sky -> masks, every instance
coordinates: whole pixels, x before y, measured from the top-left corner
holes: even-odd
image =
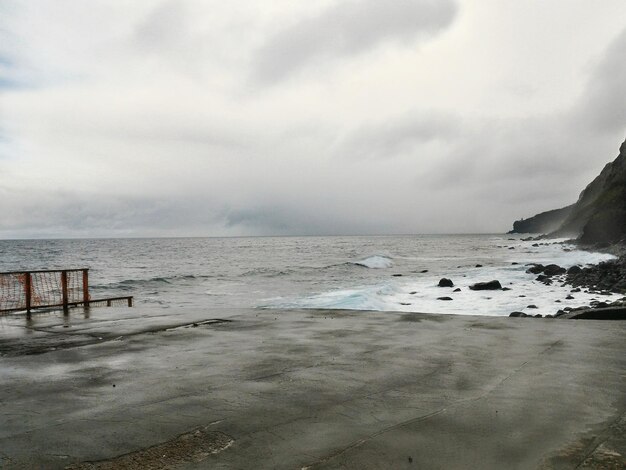
[[[626,2],[619,0],[321,0],[311,2],[244,0],[0,0],[0,238],[389,234],[506,232],[514,220],[575,202],[581,190],[617,155],[626,134]]]

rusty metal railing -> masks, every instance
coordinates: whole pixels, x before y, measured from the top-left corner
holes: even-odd
[[[118,305],[122,302],[132,308],[133,296],[98,299],[91,299],[89,294],[88,275],[89,268],[76,269],[27,271],[0,272],[0,313],[23,311],[30,313],[33,309],[61,307],[66,311],[71,307],[83,305],[84,307],[107,305],[107,306]]]

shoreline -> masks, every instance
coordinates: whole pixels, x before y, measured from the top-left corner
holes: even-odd
[[[566,240],[558,243],[572,245],[576,250],[611,254],[617,258],[586,266],[576,265],[567,268],[556,265],[545,266],[534,264],[526,264],[531,267],[527,272],[540,275],[535,279],[549,286],[555,280],[561,283],[562,288],[567,285],[572,287],[571,293],[583,292],[599,296],[626,294],[626,247],[623,243],[605,244],[587,244],[574,240]],[[553,318],[574,319],[626,320],[626,296],[610,302],[595,299],[587,305],[574,308],[568,307],[558,310]],[[550,240],[544,235],[538,237],[522,239],[523,241]],[[522,317],[531,315],[524,315],[519,312],[515,312],[509,316]]]

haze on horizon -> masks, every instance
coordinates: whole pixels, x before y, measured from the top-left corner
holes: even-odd
[[[137,0],[130,2],[103,0],[40,0],[36,2],[0,0],[0,238],[359,234],[505,232],[515,219],[575,202],[579,193],[617,153],[626,135],[626,3],[622,0],[529,0],[522,2],[494,0],[323,0],[315,2],[240,0]]]

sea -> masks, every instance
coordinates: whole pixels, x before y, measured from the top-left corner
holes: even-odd
[[[33,240],[0,240],[0,271],[81,268],[89,268],[91,298],[133,295],[137,306],[165,309],[198,308],[216,309],[229,308],[316,309],[337,309],[391,311],[506,316],[515,310],[533,314],[554,314],[558,309],[587,305],[593,300],[609,300],[613,297],[581,292],[571,294],[571,287],[558,282],[547,286],[535,280],[537,276],[526,272],[530,263],[555,264],[565,267],[593,264],[613,258],[610,254],[580,251],[560,240],[523,241],[522,237],[499,234],[473,235],[337,236],[214,238],[156,238]],[[477,291],[468,289],[472,283],[495,280],[511,290]],[[454,287],[437,287],[442,277],[452,279]],[[453,300],[438,300],[446,296]]]

